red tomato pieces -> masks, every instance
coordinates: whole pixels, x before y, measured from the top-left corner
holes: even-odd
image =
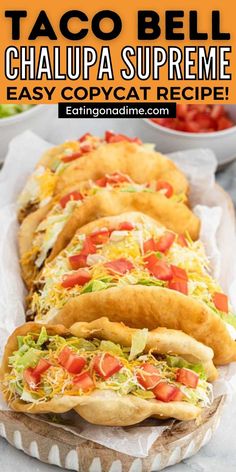
[[[58,362],[63,366],[65,365],[72,351],[71,350],[68,346],[65,346],[61,351],[58,357]]]
[[[80,149],[82,152],[83,153],[91,152],[93,150],[93,146],[92,143],[87,143],[85,142],[81,144]]]
[[[227,295],[223,294],[224,293],[215,292],[213,296],[213,301],[215,305],[215,307],[219,310],[223,312],[228,313],[229,309],[228,304],[228,299]]]
[[[171,267],[167,265],[167,263],[161,260],[156,256],[153,253],[152,255],[145,257],[144,261],[150,273],[159,280],[168,281],[172,279],[172,272]]]
[[[109,378],[121,369],[123,366],[119,359],[107,353],[101,355],[100,354],[95,357],[93,361],[93,368],[96,373],[105,380]]]
[[[58,357],[58,361],[61,366],[65,368],[68,372],[73,374],[77,374],[81,372],[86,363],[86,361],[84,357],[78,355],[71,350],[68,346],[65,346],[60,353]]]
[[[73,191],[68,194],[62,197],[60,201],[60,204],[62,208],[65,208],[68,202],[72,200],[78,201],[83,199],[83,197],[80,192],[76,191]]]
[[[137,379],[140,385],[141,385],[147,390],[151,390],[155,388],[157,384],[160,380],[161,379],[159,370],[154,366],[150,364],[144,364],[142,365],[141,365],[137,373]]]
[[[78,270],[76,269],[88,267],[87,262],[87,255],[85,254],[77,254],[69,257],[69,261],[70,265],[73,270]]]
[[[203,133],[221,131],[230,128],[235,125],[223,105],[189,105],[177,105],[177,114],[176,118],[154,118],[149,120],[159,125],[173,130],[196,133]]]
[[[110,231],[109,231],[106,229],[102,229],[90,234],[89,238],[92,243],[96,245],[105,244],[109,239],[110,235]]]
[[[91,280],[91,276],[88,271],[87,271],[83,269],[79,269],[78,271],[72,274],[66,275],[63,279],[61,284],[64,288],[68,288],[68,289],[72,288],[77,285],[82,286],[84,285]]]
[[[185,270],[179,267],[172,265],[171,264],[172,275],[175,280],[177,280],[178,279],[187,281],[188,280],[188,276]]]
[[[81,372],[86,363],[86,360],[81,356],[79,356],[73,353],[71,353],[66,363],[63,367],[70,373],[75,374],[77,374]]]
[[[172,185],[165,181],[161,181],[161,180],[157,182],[156,189],[157,191],[161,191],[164,190],[164,193],[167,198],[170,198],[173,194],[174,191]]]
[[[23,373],[23,377],[26,382],[30,388],[30,389],[35,390],[37,389],[38,383],[39,385],[41,379],[41,375],[48,370],[51,365],[50,362],[43,358],[41,358],[35,368],[30,367],[25,369]]]
[[[83,244],[82,250],[81,250],[80,254],[83,255],[95,254],[96,252],[96,247],[92,240],[91,240],[90,236],[87,236]]]
[[[223,116],[218,119],[218,131],[220,131],[230,128],[236,124],[232,122],[231,119],[228,118],[224,116]]]
[[[63,156],[61,159],[64,163],[68,163],[73,161],[82,156],[82,152],[80,151],[76,151],[78,152],[75,152],[71,154]]]
[[[156,250],[162,252],[166,252],[172,245],[175,239],[175,235],[174,234],[169,232],[165,232],[163,236],[160,237],[156,244]]]
[[[186,280],[176,279],[174,279],[170,281],[168,285],[168,288],[182,293],[185,295],[188,295],[188,284]]]
[[[176,381],[181,383],[186,386],[192,388],[196,388],[198,384],[199,380],[199,376],[196,373],[184,368],[179,368],[176,374]]]
[[[144,252],[145,253],[150,252],[148,251],[153,252],[157,251],[157,244],[153,238],[150,239],[144,242],[143,246]]]
[[[35,372],[33,368],[29,367],[30,368],[26,368],[23,373],[23,378],[24,380],[28,385],[31,390],[36,390],[38,385],[40,382],[40,375],[36,373],[35,375]]]
[[[41,358],[38,363],[37,365],[34,369],[34,373],[37,377],[37,375],[41,376],[44,372],[48,370],[51,365],[50,362],[43,358]]]
[[[177,239],[177,243],[181,246],[183,247],[187,247],[188,245],[187,241],[184,235],[183,234],[179,234],[181,235],[178,235]]]
[[[139,144],[142,144],[142,141],[138,138],[137,137],[133,138],[129,138],[128,136],[121,134],[116,134],[112,131],[106,131],[105,134],[105,141],[108,143],[115,143],[123,141],[132,142]]]
[[[86,133],[79,138],[78,141],[81,143],[87,140],[87,139],[92,137],[91,133],[88,132]]]
[[[102,178],[96,180],[95,182],[98,186],[102,187],[106,187],[107,183],[107,179],[104,175],[104,177],[100,177]]]
[[[80,389],[84,391],[87,391],[93,388],[94,388],[94,383],[91,377],[88,372],[84,372],[80,374],[75,376],[73,379],[74,387],[75,385],[74,389]]]
[[[95,183],[101,187],[106,187],[108,184],[113,185],[120,183],[129,182],[130,180],[128,177],[117,172],[109,175],[108,175],[96,180]]]
[[[121,275],[123,275],[130,271],[134,268],[133,264],[128,260],[124,258],[120,258],[106,263],[103,266],[110,270],[109,271],[113,273],[117,273]]]
[[[182,401],[183,395],[179,388],[172,385],[166,382],[160,382],[153,390],[153,392],[157,399],[164,402],[178,401]]]
[[[123,230],[126,231],[131,231],[136,227],[133,224],[127,221],[123,221],[125,222],[120,223],[118,227],[118,230],[123,231]]]

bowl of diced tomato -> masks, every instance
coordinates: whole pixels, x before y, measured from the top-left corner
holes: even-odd
[[[152,129],[152,137],[158,144],[159,150],[163,152],[169,152],[200,147],[212,149],[215,153],[220,164],[222,164],[232,160],[236,155],[236,105],[204,105],[177,104],[176,114],[176,118],[155,118],[145,119],[145,121]]]

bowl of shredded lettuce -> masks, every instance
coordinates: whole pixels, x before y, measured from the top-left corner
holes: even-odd
[[[29,105],[11,104],[0,104],[0,119],[7,118],[11,117],[24,112],[32,108],[35,105]]]
[[[20,104],[0,104],[0,140],[1,144],[0,151],[0,163],[5,159],[10,141],[23,132],[29,130],[44,138],[49,137],[50,125],[52,122],[52,116],[54,107],[51,105],[42,105]]]

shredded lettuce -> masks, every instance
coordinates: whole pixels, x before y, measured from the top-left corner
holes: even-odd
[[[110,341],[104,340],[102,340],[100,344],[99,349],[106,352],[109,352],[115,355],[122,357],[124,356],[124,353],[121,348],[120,345],[114,343]]]
[[[135,390],[135,395],[143,399],[155,399],[155,395],[149,390],[150,391],[146,390],[143,390],[138,388],[138,389]]]
[[[29,347],[26,351],[27,352],[21,352],[24,350],[19,350],[14,353],[9,359],[9,364],[19,372],[20,372],[29,367],[35,367],[37,364],[39,360],[44,354],[41,350]]]
[[[80,292],[81,294],[86,293],[92,292],[99,291],[106,289],[109,287],[109,284],[106,283],[100,280],[95,280],[91,281],[87,284],[85,286]]]
[[[119,358],[123,366],[120,370],[105,380],[96,375],[96,389],[103,390],[113,390],[119,395],[133,394],[147,400],[156,398],[153,392],[144,389],[139,383],[137,372],[142,364],[146,362],[157,366],[162,380],[169,382],[181,389],[185,396],[183,400],[197,405],[208,406],[212,398],[211,386],[207,383],[204,368],[199,364],[194,365],[178,356],[171,355],[163,356],[156,356],[151,352],[144,354],[148,333],[148,329],[136,330],[132,338],[131,348],[122,346],[107,340],[100,340],[96,338],[89,340],[75,336],[65,337],[57,335],[49,335],[43,326],[39,334],[30,333],[25,336],[18,336],[19,349],[9,358],[9,365],[12,369],[10,373],[5,375],[4,388],[8,388],[9,392],[24,401],[30,403],[41,401],[48,401],[56,395],[73,394],[73,375],[60,365],[58,357],[62,349],[67,346],[77,354],[86,357],[86,371],[91,368],[95,356],[107,352]],[[23,371],[29,367],[35,368],[42,357],[50,361],[51,366],[43,375],[38,389],[32,390],[24,378]],[[192,389],[183,385],[176,380],[176,369],[185,367],[199,374],[199,382],[196,389]],[[77,394],[82,395],[83,391]]]
[[[132,335],[132,342],[130,351],[129,360],[132,360],[144,351],[147,341],[148,333],[148,329],[144,328],[146,329],[138,330]]]
[[[45,327],[42,327],[37,341],[37,345],[40,346],[44,344],[48,339],[48,337],[47,332]]]
[[[201,379],[207,380],[206,379],[206,375],[204,367],[200,364],[196,364],[190,363],[178,356],[173,356],[167,355],[166,357],[167,363],[170,367],[179,368],[184,368],[189,369],[197,373]]]
[[[159,287],[165,286],[165,283],[162,281],[151,277],[149,278],[145,278],[138,280],[137,285],[154,286],[161,286]]]

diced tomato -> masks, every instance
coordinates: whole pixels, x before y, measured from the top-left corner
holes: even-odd
[[[102,230],[99,230],[93,233],[91,233],[89,237],[91,242],[96,245],[105,244],[109,239],[110,235],[110,231],[109,231],[106,229]]]
[[[179,368],[176,374],[176,381],[179,382],[188,387],[195,388],[197,387],[199,379],[199,377],[196,373],[184,368]]]
[[[232,127],[233,125],[234,127],[234,123],[228,118],[224,116],[223,116],[218,119],[217,130],[219,131],[227,129]]]
[[[175,280],[178,279],[187,281],[188,280],[188,276],[185,270],[179,267],[172,265],[171,264],[171,268],[173,277]]]
[[[82,143],[83,142],[87,140],[88,138],[92,137],[91,133],[88,132],[86,133],[79,138],[78,141]]]
[[[132,139],[132,142],[138,144],[138,145],[142,145],[142,141],[138,138],[136,137]]]
[[[73,374],[77,374],[81,372],[86,363],[86,361],[84,357],[80,356],[77,355],[72,352],[71,352],[64,366],[63,366],[68,372]]]
[[[80,374],[75,376],[73,379],[74,389],[76,388],[85,391],[92,390],[90,389],[94,388],[94,383],[91,377],[88,372],[84,372]]]
[[[83,199],[83,197],[80,192],[76,191],[73,191],[68,194],[62,197],[60,201],[60,204],[62,208],[65,208],[68,202],[72,200],[78,201]]]
[[[110,142],[108,141],[116,134],[112,131],[108,130],[105,132],[105,136],[104,138],[106,142]]]
[[[228,299],[227,295],[223,294],[224,293],[215,292],[213,296],[213,301],[215,305],[216,308],[221,311],[224,312],[228,313]]]
[[[198,133],[200,132],[200,128],[199,124],[195,121],[188,121],[181,125],[182,130],[188,132],[193,133]],[[180,130],[181,132],[181,129],[179,129]]]
[[[120,183],[127,182],[129,182],[130,181],[128,177],[117,172],[115,173],[101,177],[101,178],[96,180],[96,184],[100,186],[101,187],[106,187],[108,184],[113,185]]]
[[[115,134],[114,132],[110,131],[106,131],[105,134],[105,141],[108,143],[115,143],[123,141],[132,142],[139,144],[142,144],[142,141],[138,138],[137,137],[133,138],[129,138],[128,136],[121,134]]]
[[[96,180],[95,182],[98,186],[102,187],[106,187],[107,183],[107,179],[104,175],[104,177],[100,177],[102,178]]]
[[[117,172],[114,173],[106,176],[107,179],[107,183],[112,184],[127,182],[129,182],[130,181],[128,177],[124,175]]]
[[[83,153],[91,152],[93,149],[92,143],[87,143],[85,142],[81,144],[80,149],[82,152]]]
[[[124,258],[120,258],[106,263],[103,266],[110,270],[109,271],[113,273],[117,273],[122,275],[125,274],[130,271],[134,268],[133,264],[128,260]]]
[[[58,357],[58,361],[61,366],[65,368],[68,372],[75,374],[77,374],[81,372],[86,363],[86,361],[84,357],[80,356],[75,353],[67,346],[65,346],[60,353]]]
[[[87,255],[85,254],[78,254],[69,257],[69,261],[70,265],[73,270],[78,270],[76,269],[88,267],[87,262]]]
[[[153,390],[153,392],[157,399],[164,402],[179,401],[182,399],[181,393],[182,393],[179,388],[172,385],[166,382],[160,382]]]
[[[91,236],[87,236],[83,244],[82,250],[81,250],[80,254],[83,255],[95,254],[96,252],[96,247],[90,237]]]
[[[182,393],[180,389],[177,389],[176,393],[173,396],[172,401],[182,401],[184,397],[184,394]]]
[[[186,295],[188,295],[188,284],[186,280],[176,279],[173,278],[169,283],[168,286],[168,288],[182,293]]]
[[[66,155],[62,157],[62,160],[64,163],[68,163],[77,159],[78,157],[79,159],[82,155],[82,152],[80,151],[78,151],[71,154],[67,155]]]
[[[164,190],[165,196],[168,198],[170,198],[173,194],[174,191],[172,185],[165,181],[161,181],[161,180],[157,182],[157,186],[156,187],[157,191],[159,191]]]
[[[137,373],[137,379],[138,381],[145,389],[150,390],[154,389],[157,384],[160,380],[161,379],[159,370],[154,366],[150,364],[144,364],[140,366],[140,368]]]
[[[200,131],[205,131],[210,129],[212,130],[216,130],[216,124],[215,120],[211,117],[209,113],[203,112],[199,112],[201,113],[197,113],[195,117],[195,121],[198,123]]]
[[[149,256],[145,256],[144,261],[146,266],[151,273],[152,270],[160,259],[154,254],[150,254]]]
[[[157,244],[153,238],[150,239],[144,242],[143,249],[144,249],[144,253],[150,252],[155,251],[153,252],[157,251]]]
[[[213,105],[211,111],[211,117],[216,120],[221,116],[224,114],[224,108],[220,105]]]
[[[129,138],[126,136],[122,134],[112,134],[114,135],[110,135],[109,139],[108,137],[107,143],[116,143],[124,141],[130,142],[130,138]]]
[[[43,358],[41,358],[38,363],[37,365],[34,369],[34,375],[38,375],[41,376],[41,374],[48,370],[51,365],[50,362]]]
[[[123,231],[123,230],[126,231],[130,231],[134,229],[135,228],[133,224],[127,221],[123,221],[125,222],[120,223],[118,227],[118,230]]]
[[[91,280],[91,276],[88,271],[87,271],[83,269],[79,269],[78,271],[72,274],[70,274],[64,277],[61,284],[64,288],[72,288],[77,285],[82,286],[84,285]]]
[[[172,245],[175,239],[175,235],[174,234],[169,232],[165,232],[163,236],[162,235],[158,241],[157,240],[156,246],[157,250],[161,252],[166,252]]]
[[[60,353],[58,357],[58,361],[62,366],[66,366],[65,365],[69,357],[72,352],[72,350],[67,346],[65,346]]]
[[[100,354],[95,357],[93,361],[93,368],[97,374],[101,377],[106,380],[120,370],[123,366],[119,359],[107,353],[101,355]]]
[[[40,375],[36,373],[35,375],[35,372],[33,368],[29,367],[30,368],[26,368],[23,373],[23,377],[26,383],[27,383],[31,390],[36,390],[38,385],[40,382]]]
[[[185,117],[187,113],[188,109],[188,105],[186,104],[178,104],[178,106],[176,108],[176,113],[177,117]]]
[[[150,120],[161,126],[179,131],[198,133],[208,133],[223,130],[231,127],[235,125],[229,116],[225,108],[221,105],[177,105],[177,118],[155,118]]]
[[[166,262],[159,259],[153,254],[145,258],[145,262],[150,273],[155,277],[160,280],[167,281],[171,280],[173,276],[172,275],[172,271],[170,266],[168,266]]]
[[[179,234],[181,235],[178,235],[177,239],[177,243],[181,246],[183,247],[187,247],[188,245],[187,241],[184,235],[183,234]]]

